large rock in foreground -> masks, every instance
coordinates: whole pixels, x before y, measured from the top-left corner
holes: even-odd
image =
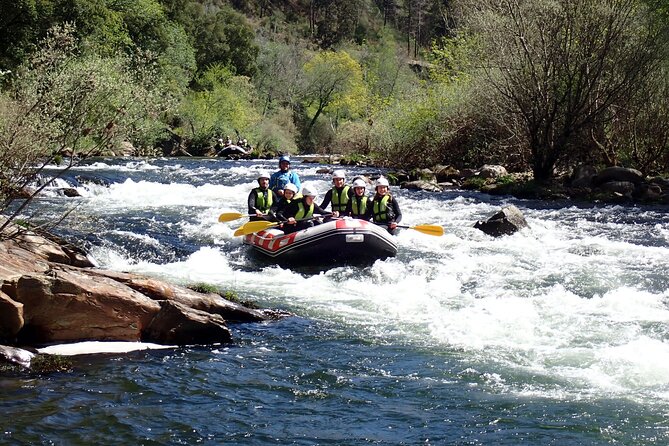
[[[83,341],[141,341],[172,344],[188,344],[228,342],[232,339],[226,321],[240,322],[261,321],[277,317],[277,312],[250,309],[225,299],[214,293],[202,294],[189,289],[140,275],[102,270],[92,267],[85,254],[71,247],[62,248],[57,242],[10,225],[0,236],[0,291],[0,342],[13,343],[55,343]]]

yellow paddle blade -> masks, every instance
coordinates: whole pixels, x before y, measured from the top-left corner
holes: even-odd
[[[227,222],[236,220],[240,218],[244,217],[244,215],[238,212],[231,212],[229,213],[223,213],[219,215],[218,220],[220,222]]]
[[[409,228],[413,229],[425,234],[435,236],[442,236],[444,233],[444,229],[442,226],[434,225],[417,225]]]
[[[235,232],[233,234],[235,237],[245,235],[243,226],[235,230]]]
[[[251,222],[247,222],[234,233],[237,235],[237,231],[241,231],[240,235],[246,235],[258,232],[269,228],[275,226],[279,225],[279,223],[270,222],[266,221],[255,221]]]

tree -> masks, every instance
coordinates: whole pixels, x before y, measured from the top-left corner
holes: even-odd
[[[147,125],[147,121],[156,118],[171,105],[170,98],[163,96],[162,81],[151,68],[151,60],[146,67],[123,56],[104,58],[80,48],[72,26],[60,28],[54,28],[40,45],[41,49],[29,58],[17,71],[12,81],[12,88],[0,95],[0,213],[5,213],[18,194],[26,193],[26,186],[34,182],[45,166],[67,151],[70,155],[68,164],[57,176],[75,163],[77,159],[113,147],[117,142],[130,139],[138,127]],[[47,179],[15,208],[0,230],[26,207],[35,196],[48,184]]]
[[[521,143],[529,147],[534,176],[537,181],[548,180],[554,173],[554,168],[572,154],[584,132],[606,120],[611,105],[633,98],[636,86],[656,67],[661,56],[663,27],[652,21],[647,4],[640,0],[487,0],[473,2],[462,0],[466,21],[480,39],[485,62],[482,69],[493,92],[498,120],[521,136]]]
[[[257,59],[258,70],[253,79],[259,94],[263,101],[262,116],[266,116],[276,109],[282,107],[288,107],[293,108],[298,99],[298,89],[303,75],[302,68],[305,62],[306,48],[297,42],[285,43],[262,39],[260,47],[260,52]]]
[[[314,107],[315,111],[306,129],[306,135],[309,136],[319,117],[329,107],[341,110],[346,107],[354,107],[359,100],[364,89],[362,81],[362,71],[360,65],[346,52],[323,51],[316,54],[304,67],[305,79],[304,98],[308,105]]]
[[[184,100],[180,108],[181,117],[184,123],[177,131],[188,138],[193,145],[202,147],[207,145],[215,137],[236,132],[242,135],[247,134],[253,126],[261,119],[253,104],[255,90],[247,77],[234,75],[230,70],[221,65],[213,65],[200,76],[196,80],[200,91],[192,91]]]
[[[205,72],[210,65],[222,64],[237,74],[252,77],[256,71],[256,60],[259,50],[255,42],[255,34],[245,16],[237,12],[229,6],[225,5],[219,8],[206,8],[201,2],[189,1],[181,5],[171,3],[168,7],[168,13],[183,26],[186,32],[191,38],[196,51],[196,58],[199,72]]]

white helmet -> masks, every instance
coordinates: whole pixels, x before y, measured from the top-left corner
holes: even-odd
[[[297,193],[298,190],[296,185],[292,183],[288,183],[284,188],[284,190],[288,190],[294,192],[292,193]]]
[[[364,180],[360,178],[358,178],[354,180],[353,185],[354,189],[356,187],[366,187],[366,184]]]
[[[222,138],[219,138],[218,141],[219,143],[223,143],[224,142]]]
[[[339,179],[345,179],[345,172],[342,170],[335,170],[333,173],[332,178],[335,179],[341,178]]]
[[[266,171],[260,171],[257,177],[258,181],[259,180],[263,178],[270,179],[270,174]]]
[[[389,182],[388,181],[385,177],[379,177],[376,182],[375,185],[375,187],[384,186],[389,186]]]
[[[317,195],[317,193],[313,190],[307,186],[304,186],[302,189],[302,195],[305,196],[309,196],[316,197]]]

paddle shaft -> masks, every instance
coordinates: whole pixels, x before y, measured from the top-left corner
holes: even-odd
[[[235,235],[246,235],[262,231],[263,230],[286,223],[285,221],[283,222],[256,221],[255,221],[246,223],[235,231]],[[325,216],[332,215],[330,214],[323,214],[318,216],[313,216],[305,219],[297,220],[297,222],[303,222],[313,220],[320,217]]]
[[[410,229],[429,235],[436,236],[441,236],[444,234],[444,230],[442,226],[422,224],[422,225],[411,226],[405,225],[396,225],[397,228]],[[389,224],[385,223],[380,223],[380,225],[389,226]]]

